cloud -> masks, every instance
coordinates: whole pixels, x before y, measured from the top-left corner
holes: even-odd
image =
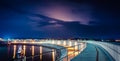
[[[6,4],[2,5],[1,13],[2,19],[0,17],[0,20],[3,20],[0,23],[0,28],[1,34],[3,31],[3,34],[9,32],[14,32],[19,35],[25,37],[29,36],[30,37],[38,37],[42,36],[47,37],[79,37],[83,36],[88,37],[98,37],[100,38],[106,36],[111,37],[118,36],[118,37],[120,36],[120,32],[119,23],[120,23],[119,18],[119,9],[118,11],[116,7],[114,10],[109,8],[109,5],[105,4],[101,7],[101,3],[97,4],[100,6],[95,5],[97,6],[95,7],[91,6],[88,1],[88,3],[72,2],[59,2],[47,1],[43,3],[44,2],[36,2],[36,0],[31,0],[31,2],[25,1],[16,3],[12,1],[7,2]],[[93,2],[91,2],[96,4],[98,3]],[[115,7],[117,6],[113,6],[114,4],[111,6]],[[22,3],[24,2],[25,4]],[[30,3],[32,2],[33,4]],[[102,7],[105,6],[104,8]],[[106,8],[107,6],[108,8]],[[105,8],[107,9],[104,9]]]
[[[34,7],[32,12],[36,14],[39,14],[44,15],[48,17],[60,20],[66,22],[72,22],[76,21],[80,22],[80,24],[86,25],[90,25],[89,21],[90,23],[90,21],[94,21],[94,18],[91,16],[92,14],[93,7],[91,5],[87,4],[79,4],[75,3],[71,4],[72,3],[66,3],[68,2],[65,3],[61,2],[63,3],[57,2],[48,2],[46,3],[42,4],[44,5],[39,4],[41,5],[38,4],[35,8]]]

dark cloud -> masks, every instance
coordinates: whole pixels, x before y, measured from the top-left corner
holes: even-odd
[[[79,37],[98,38],[119,38],[120,36],[120,20],[120,15],[119,17],[120,11],[119,6],[120,6],[119,2],[115,1],[117,0],[112,1],[100,0],[95,1],[93,0],[90,1],[86,0],[50,0],[52,1],[44,0],[18,0],[20,1],[16,0],[9,1],[11,0],[1,0],[0,3],[0,31],[1,37],[3,37],[8,34],[9,35],[13,36],[11,37],[22,38],[64,38]]]

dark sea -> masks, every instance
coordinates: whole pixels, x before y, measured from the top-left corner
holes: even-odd
[[[13,61],[17,59],[18,58],[18,54],[17,54],[19,49],[22,48],[23,52],[23,55],[26,56],[26,61],[53,61],[54,59],[54,57],[53,52],[49,52],[53,50],[51,49],[40,46],[25,45],[10,45],[8,46],[0,46],[0,61]]]

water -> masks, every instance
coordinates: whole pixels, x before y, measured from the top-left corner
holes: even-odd
[[[35,46],[21,45],[11,45],[9,46],[0,46],[0,61],[2,60],[3,61],[13,61],[13,58],[14,60],[17,56],[17,54],[19,47],[20,46],[22,47],[24,55],[27,57],[27,61],[53,61],[54,59],[54,54],[55,53],[51,52],[48,51],[52,51],[52,49],[47,48],[39,46]],[[45,52],[50,52],[49,53],[44,54],[42,53],[46,53]],[[42,55],[40,55],[41,52]],[[29,58],[28,59],[28,57],[29,57]]]

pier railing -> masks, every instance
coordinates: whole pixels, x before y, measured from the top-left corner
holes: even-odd
[[[45,52],[41,54],[35,55],[33,56],[26,57],[26,59],[30,59],[34,57],[35,58],[35,57],[38,57],[42,55],[45,55],[49,53],[54,53],[54,55],[53,55],[54,57],[52,57],[52,61],[70,61],[72,58],[79,54],[80,52],[83,51],[83,50],[86,47],[86,45],[81,46],[81,44],[75,45],[73,46],[66,47],[67,50],[67,54],[64,54],[66,52],[61,50],[65,50],[65,48],[61,48],[61,49],[55,49],[51,51]],[[73,48],[73,51],[71,53],[69,49]],[[64,55],[63,54],[64,54]]]
[[[55,61],[69,61],[73,58],[80,53],[82,52],[80,51],[83,51],[86,46],[85,42],[83,46],[80,46],[83,44],[80,44],[72,46],[66,47],[67,51],[67,55],[60,57]],[[69,49],[70,49],[73,48],[73,51],[71,53]],[[61,48],[60,50],[62,50]]]
[[[53,47],[55,44],[56,46],[65,46],[63,48],[55,49],[54,48],[49,48],[52,49],[52,51],[45,52],[37,55],[39,55],[29,56],[25,58],[27,60],[27,59],[35,58],[35,57],[40,57],[41,55],[45,55],[49,53],[51,53],[54,54],[52,55],[53,58],[52,58],[52,61],[70,61],[74,57],[79,54],[80,52],[83,51],[86,46],[86,43],[84,42],[69,41],[69,43],[67,43],[67,40],[66,43],[63,41],[60,42],[60,41],[57,41],[57,42],[56,41],[49,41],[49,43],[50,43],[54,45],[52,46]],[[13,42],[13,44],[16,44],[19,43],[19,44],[26,44],[26,45],[31,45],[32,44],[32,45],[37,45],[37,46],[39,45],[44,47],[44,46],[49,46],[50,47],[51,45],[50,46],[49,45],[42,45],[42,43],[44,44],[43,42],[41,43],[41,42],[33,42],[31,43],[31,42],[25,42],[25,41],[24,42]],[[72,42],[74,42],[72,43]],[[48,42],[48,41],[47,41]],[[40,43],[40,44],[39,43]],[[73,44],[74,43],[74,44]]]

